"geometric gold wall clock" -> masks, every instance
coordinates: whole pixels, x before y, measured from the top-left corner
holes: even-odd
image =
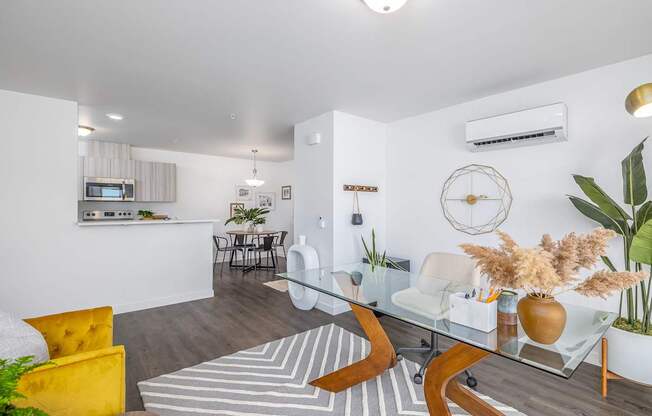
[[[508,217],[512,202],[511,190],[505,177],[493,168],[488,166],[473,164],[458,169],[453,172],[444,184],[440,200],[444,216],[455,229],[471,235],[490,233],[500,226]]]

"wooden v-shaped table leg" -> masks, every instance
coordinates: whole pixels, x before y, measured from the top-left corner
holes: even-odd
[[[310,382],[311,385],[318,387],[331,392],[340,392],[350,387],[373,378],[379,375],[396,364],[396,355],[393,346],[379,322],[371,310],[351,303],[350,305],[358,321],[368,338],[371,344],[371,350],[368,356],[362,360],[324,376]]]
[[[472,415],[485,416],[500,416],[504,414],[482,400],[466,388],[462,387],[454,377],[488,356],[489,352],[462,343],[458,343],[432,361],[425,372],[424,391],[430,415],[447,416],[451,415],[446,399],[447,397]]]

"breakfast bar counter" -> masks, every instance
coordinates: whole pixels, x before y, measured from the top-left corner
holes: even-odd
[[[80,221],[76,224],[81,227],[96,226],[125,226],[148,225],[171,224],[182,224],[205,223],[215,223],[221,221],[218,219],[171,219],[167,220],[126,220],[104,221]]]

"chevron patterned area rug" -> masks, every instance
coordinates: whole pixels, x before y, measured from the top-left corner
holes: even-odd
[[[408,360],[401,360],[396,367],[373,379],[336,394],[310,386],[309,381],[359,360],[369,353],[369,341],[338,326],[331,324],[188,368],[138,383],[145,409],[161,416],[198,415],[242,415],[251,416],[274,415],[336,415],[357,416],[428,415],[422,387],[412,382],[412,376],[419,366]],[[487,396],[479,396],[508,416],[523,415],[514,409],[495,401]],[[462,409],[451,403],[451,410],[454,415],[467,415]]]

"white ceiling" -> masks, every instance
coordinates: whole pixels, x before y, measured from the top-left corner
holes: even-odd
[[[258,146],[260,159],[283,160],[292,159],[292,125],[332,109],[387,122],[469,100],[631,58],[652,52],[652,0],[542,0],[410,0],[402,10],[388,15],[374,14],[359,0],[1,0],[0,5],[0,88],[74,100],[80,103],[80,122],[98,129],[92,137],[166,149],[249,158],[249,149]],[[104,115],[112,111],[126,116],[122,122],[111,121]]]

